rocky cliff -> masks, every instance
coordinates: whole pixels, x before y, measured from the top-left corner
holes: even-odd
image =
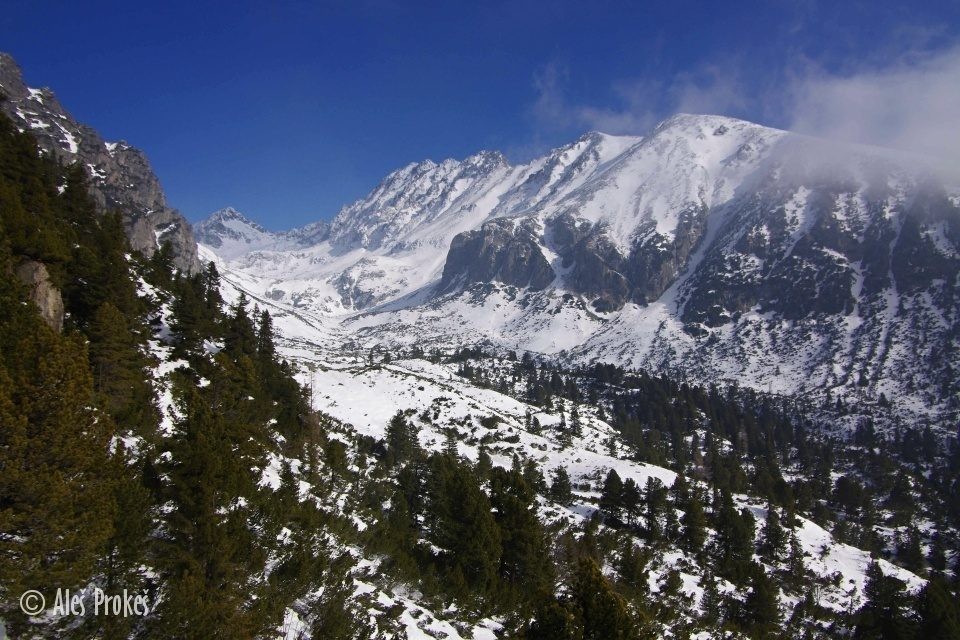
[[[16,276],[28,287],[30,298],[39,308],[41,316],[51,328],[58,332],[62,331],[64,318],[64,305],[61,293],[53,284],[46,266],[42,263],[31,260],[27,260],[16,268]]]
[[[0,108],[22,129],[32,131],[42,148],[65,164],[79,162],[86,170],[90,180],[92,195],[102,210],[118,210],[122,213],[126,230],[132,247],[148,256],[162,243],[169,242],[173,248],[176,266],[189,272],[199,269],[196,244],[189,224],[181,214],[167,205],[159,182],[143,152],[123,142],[107,142],[93,129],[76,121],[63,107],[50,89],[34,89],[25,85],[20,68],[10,55],[0,52],[0,90],[5,98],[0,104]]]

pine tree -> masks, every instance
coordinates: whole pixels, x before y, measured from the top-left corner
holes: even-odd
[[[571,586],[571,591],[581,615],[584,640],[631,640],[636,637],[636,626],[630,614],[625,601],[612,587],[594,560],[587,558],[582,558],[577,562]]]
[[[642,498],[640,488],[632,478],[628,478],[623,482],[623,486],[620,492],[620,504],[622,512],[622,517],[629,526],[635,526],[640,515],[640,505]]]
[[[529,601],[552,588],[553,572],[550,563],[546,536],[542,526],[536,515],[536,496],[521,474],[495,469],[491,482],[491,503],[495,511],[495,519],[499,528],[502,551],[498,572],[508,592],[512,594],[510,600],[516,602]]]
[[[476,594],[483,596],[490,594],[495,586],[502,551],[500,533],[492,514],[490,501],[480,488],[471,468],[447,456],[433,456],[430,460],[428,527],[431,542],[444,551],[441,560],[445,566],[447,579],[454,593],[460,590],[458,584]]]
[[[248,300],[242,291],[237,301],[231,308],[231,314],[227,322],[225,333],[225,351],[234,358],[245,356],[252,358],[256,355],[257,338],[254,325],[250,317],[248,307]]]
[[[582,437],[583,433],[582,426],[582,421],[578,407],[575,403],[571,409],[570,430],[572,436],[577,438]]]
[[[267,386],[274,386],[279,375],[276,350],[274,342],[274,332],[272,319],[268,311],[265,309],[261,311],[257,327],[256,342],[256,362],[259,375]]]
[[[553,470],[552,477],[553,475],[550,491],[550,497],[556,502],[562,505],[569,505],[572,501],[572,487],[569,475],[564,467],[560,466]]]
[[[689,484],[686,479],[682,474],[678,474],[673,484],[670,489],[670,494],[673,500],[674,507],[682,511],[686,511],[687,503],[690,497],[690,489]]]
[[[90,325],[88,335],[90,339],[89,354],[95,388],[103,399],[105,407],[121,427],[140,434],[147,434],[156,424],[159,416],[153,401],[154,390],[147,372],[147,360],[140,350],[141,346],[123,314],[111,302],[104,302],[97,311]]]
[[[202,387],[195,385],[187,372],[175,371],[173,390],[181,415],[165,445],[165,456],[160,466],[165,475],[160,500],[176,507],[165,512],[164,537],[160,562],[170,593],[156,613],[157,634],[181,637],[206,637],[226,635],[255,635],[274,622],[283,611],[272,607],[271,585],[257,583],[281,525],[267,516],[268,505],[259,497],[260,470],[267,466],[267,454],[272,451],[261,407],[271,404],[251,398],[257,387],[253,361],[239,349],[233,358],[223,351],[214,357],[215,368],[209,369],[209,385]]]
[[[454,459],[458,458],[458,435],[456,429],[451,427],[446,429],[444,435],[444,446],[443,448],[444,454]]]
[[[203,302],[195,286],[196,280],[179,277],[175,281],[175,287],[177,294],[170,305],[172,318],[170,328],[172,336],[173,354],[179,357],[186,358],[193,357],[200,353],[204,334],[204,309]]]
[[[621,553],[618,568],[621,581],[633,590],[638,599],[645,599],[649,594],[649,572],[647,565],[651,558],[650,552],[647,548],[642,549],[634,544],[631,540],[625,544]]]
[[[621,520],[623,503],[622,502],[623,483],[620,477],[614,469],[610,469],[605,479],[600,498],[599,507],[600,511],[604,518],[613,524],[618,524]]]
[[[754,546],[753,523],[735,509],[729,492],[722,492],[720,499],[720,505],[716,512],[714,525],[717,535],[714,561],[718,574],[736,583],[743,583],[749,578]]]
[[[955,597],[951,594],[943,578],[933,575],[921,592],[917,608],[918,626],[916,637],[921,639],[960,640],[960,608]]]
[[[786,535],[780,523],[780,517],[776,509],[772,504],[768,503],[767,508],[767,515],[761,533],[762,537],[760,547],[761,554],[769,563],[776,563],[779,559],[783,551],[786,544]]]
[[[386,434],[386,443],[394,461],[401,462],[409,460],[419,452],[419,441],[416,426],[399,410],[393,417],[387,427]]]
[[[481,445],[478,450],[478,456],[476,466],[477,477],[483,480],[489,479],[493,466],[492,460],[485,446]]]
[[[708,627],[713,627],[719,623],[721,615],[722,598],[718,590],[714,576],[710,572],[705,572],[701,582],[704,586],[703,594],[700,601],[701,617],[702,622]]]
[[[547,490],[546,482],[542,472],[534,459],[526,459],[523,464],[523,477],[528,486],[534,494],[545,494]]]
[[[150,536],[156,514],[152,505],[150,493],[135,470],[135,463],[119,442],[103,475],[111,480],[112,499],[116,505],[113,515],[111,534],[107,540],[101,560],[104,591],[112,594],[121,593],[124,588],[130,593],[144,593],[147,579],[143,572],[144,551],[152,546]],[[108,638],[127,638],[137,619],[112,616],[101,619],[103,637]]]
[[[707,519],[701,502],[698,496],[692,494],[687,501],[685,512],[681,519],[681,546],[689,552],[699,554],[703,552],[707,537]]]
[[[780,616],[777,597],[777,589],[762,569],[757,568],[753,573],[750,585],[750,591],[747,596],[744,608],[744,622],[752,638],[773,638],[780,625]]]
[[[312,604],[310,610],[314,620],[311,630],[311,637],[327,640],[367,640],[373,637],[374,630],[370,625],[362,607],[353,597],[354,589],[353,578],[349,573],[349,557],[342,557],[333,561],[323,577],[321,594],[318,600]]]
[[[942,572],[946,570],[947,565],[945,536],[942,529],[938,528],[932,535],[930,549],[927,560],[932,570],[936,572]]]
[[[541,423],[537,417],[532,418],[531,426],[530,430],[532,434],[537,435],[541,435],[543,431]]]
[[[867,580],[865,591],[867,601],[857,613],[858,620],[852,637],[858,640],[907,640],[913,637],[913,625],[908,617],[907,600],[904,592],[905,584],[897,578],[884,575],[878,563],[874,562],[867,568]]]
[[[924,556],[921,547],[920,532],[916,526],[911,526],[902,537],[900,543],[897,548],[897,556],[901,563],[908,569],[916,573],[923,573],[924,569]]]
[[[536,611],[533,619],[524,631],[522,635],[523,640],[583,640],[583,626],[577,611],[574,607],[551,598],[543,602]]]
[[[6,299],[0,306],[8,310],[0,322],[0,355],[0,470],[0,586],[4,596],[0,601],[0,612],[13,636],[26,635],[24,616],[16,605],[18,594],[28,589],[78,588],[87,585],[96,572],[112,532],[111,525],[116,507],[110,480],[102,471],[110,467],[108,445],[112,426],[107,416],[95,412],[93,387],[84,346],[77,338],[64,338],[54,333],[32,308],[19,305],[8,306]]]
[[[789,548],[786,571],[787,571],[787,581],[794,590],[800,590],[805,582],[808,571],[804,560],[805,554],[801,545],[795,529],[791,529],[789,536]]]
[[[644,495],[646,510],[646,533],[649,539],[655,541],[660,540],[663,535],[663,528],[660,521],[665,512],[668,507],[667,495],[668,495],[667,489],[659,479],[654,477],[649,477],[645,486]]]

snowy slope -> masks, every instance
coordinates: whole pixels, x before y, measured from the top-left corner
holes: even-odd
[[[566,448],[560,443],[557,428],[559,417],[492,390],[476,388],[455,374],[450,367],[419,360],[404,360],[393,363],[371,365],[362,360],[319,367],[303,376],[312,389],[315,406],[352,426],[358,432],[382,440],[388,421],[398,411],[412,411],[413,419],[425,412],[431,415],[433,425],[421,424],[420,441],[427,450],[441,450],[446,429],[456,430],[459,454],[476,461],[479,443],[484,442],[494,464],[509,468],[514,456],[535,461],[544,472],[563,466],[578,489],[574,503],[566,508],[544,503],[540,516],[548,520],[584,524],[595,511],[601,479],[613,468],[623,479],[632,478],[642,487],[651,476],[670,486],[677,476],[673,471],[648,464],[628,461],[629,449],[618,441],[616,457],[610,454],[608,440],[616,437],[614,430],[587,407],[579,406],[584,422],[583,435]],[[828,531],[802,517],[797,532],[805,557],[806,568],[829,583],[818,597],[821,605],[841,612],[863,605],[867,569],[872,560],[869,553],[835,540]],[[692,566],[694,558],[673,551],[658,562],[650,580],[653,585],[672,568]],[[914,593],[925,583],[917,576],[888,562],[880,561],[883,573],[901,578]],[[702,595],[700,576],[684,571],[684,592],[698,600]],[[738,506],[748,508],[761,523],[767,513],[763,505],[745,496],[738,496]],[[528,412],[544,426],[542,434],[531,433],[523,427]],[[493,428],[484,427],[479,419],[493,415],[500,420]]]
[[[278,233],[270,232],[232,207],[227,207],[213,213],[207,218],[194,226],[194,233],[199,243],[214,249],[219,257],[229,260],[257,251],[273,250],[280,251],[310,246],[325,238],[329,230],[329,224],[322,222],[314,223],[298,229]]]
[[[551,354],[572,360],[601,360],[660,371],[705,383],[735,383],[774,393],[840,396],[868,403],[898,396],[897,412],[940,420],[957,412],[960,375],[949,363],[960,357],[956,327],[960,317],[960,217],[956,195],[937,186],[918,160],[867,147],[841,146],[725,117],[678,115],[642,138],[591,133],[525,164],[511,165],[499,154],[485,151],[464,160],[411,164],[389,175],[370,195],[341,210],[330,224],[273,235],[244,220],[223,221],[222,211],[201,225],[205,245],[220,259],[222,271],[255,296],[315,318],[325,317],[358,343],[454,345],[481,342]],[[526,273],[553,273],[549,286],[525,286]],[[491,227],[492,220],[516,221],[516,225]]]
[[[779,139],[782,132],[726,118],[685,116],[666,122],[649,139],[591,133],[524,165],[510,166],[499,153],[484,152],[460,161],[414,163],[389,175],[369,196],[341,210],[331,223],[328,237],[311,247],[284,249],[281,239],[300,230],[281,235],[264,233],[262,228],[229,209],[218,212],[197,225],[201,241],[234,268],[258,277],[262,294],[273,289],[275,298],[301,306],[315,305],[323,313],[352,312],[406,296],[434,283],[440,276],[452,237],[497,216],[533,216],[544,221],[576,210],[585,212],[585,219],[608,226],[619,244],[626,246],[637,230],[652,223],[667,234],[675,231],[677,208],[727,196],[730,184],[751,165],[748,157],[729,163],[730,153],[747,156]],[[705,132],[723,131],[721,142],[706,139]]]

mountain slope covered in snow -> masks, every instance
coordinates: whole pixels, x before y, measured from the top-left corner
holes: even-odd
[[[873,404],[896,398],[901,411],[938,420],[957,412],[960,380],[957,326],[960,319],[960,200],[917,160],[875,148],[842,146],[725,117],[678,115],[642,138],[592,133],[523,165],[511,165],[498,153],[484,152],[463,160],[412,164],[389,175],[369,196],[341,210],[324,233],[290,247],[287,235],[248,240],[237,250],[224,232],[202,235],[228,276],[243,280],[249,292],[302,311],[336,319],[347,333],[371,343],[420,343],[440,345],[483,342],[547,353],[571,361],[601,360],[680,375],[697,381],[739,384],[777,393],[838,397]]]

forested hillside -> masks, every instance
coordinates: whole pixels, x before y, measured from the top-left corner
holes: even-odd
[[[134,637],[195,638],[268,636],[282,623],[285,609],[298,600],[353,618],[335,587],[345,576],[329,543],[329,518],[313,501],[301,499],[301,482],[323,483],[318,458],[325,442],[322,428],[287,366],[274,352],[270,317],[241,304],[225,310],[215,269],[187,277],[172,270],[168,251],[158,251],[148,263],[131,253],[117,215],[98,216],[79,167],[60,167],[39,151],[34,140],[0,118],[0,380],[0,613],[12,637]],[[87,593],[95,585],[108,592],[148,592],[153,612],[147,617],[26,618],[17,604],[20,592],[36,588],[50,598],[58,588]],[[28,261],[44,265],[65,306],[62,334],[49,326],[15,274]],[[290,476],[289,458],[297,467],[298,481]]]

